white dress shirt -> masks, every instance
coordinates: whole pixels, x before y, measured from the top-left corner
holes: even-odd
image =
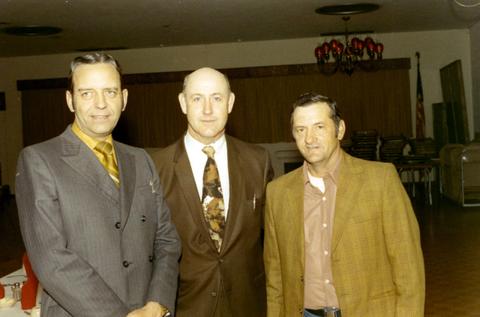
[[[203,178],[204,170],[207,159],[207,155],[201,150],[207,145],[212,146],[215,150],[214,158],[219,172],[220,181],[222,190],[225,209],[224,212],[226,219],[228,211],[230,191],[229,182],[227,146],[225,135],[222,135],[218,140],[211,144],[204,144],[196,140],[187,132],[184,138],[184,143],[194,177],[195,182],[200,200],[202,199],[203,183]]]

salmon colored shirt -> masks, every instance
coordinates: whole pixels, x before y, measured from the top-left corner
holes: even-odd
[[[331,247],[335,209],[335,202],[337,187],[338,170],[342,156],[339,150],[333,170],[328,171],[322,178],[324,185],[317,187],[313,185],[317,182],[308,171],[307,162],[304,163],[304,221],[305,243],[305,264],[304,287],[304,308],[317,309],[328,306],[338,307],[338,301],[335,290],[331,265]],[[325,190],[323,193],[321,189]]]

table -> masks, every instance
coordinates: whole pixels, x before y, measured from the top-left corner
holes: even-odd
[[[11,285],[17,282],[22,283],[26,280],[26,276],[23,269],[18,270],[0,278],[0,282],[4,285],[5,289],[5,297],[11,297],[12,295],[11,289]],[[31,314],[24,312],[21,308],[21,304],[19,300],[14,306],[7,308],[0,308],[0,317],[25,317]],[[41,295],[41,288],[39,285],[39,289],[37,293],[37,303],[39,303]]]
[[[432,205],[433,201],[432,196],[432,182],[435,169],[438,167],[438,162],[431,160],[432,161],[420,162],[412,162],[400,163],[394,164],[401,179],[403,173],[406,173],[407,190],[414,198],[416,194],[416,190],[415,186],[416,182],[416,176],[418,175],[419,181],[423,180],[425,192],[426,197],[429,204]],[[434,175],[438,178],[438,172]]]

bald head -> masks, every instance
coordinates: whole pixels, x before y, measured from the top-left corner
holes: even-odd
[[[205,79],[211,79],[215,78],[220,82],[224,81],[223,82],[223,83],[227,88],[229,92],[230,90],[230,86],[228,78],[222,73],[215,69],[208,67],[204,67],[194,71],[188,75],[184,78],[183,87],[183,93],[187,89],[190,81],[200,80],[201,81]]]

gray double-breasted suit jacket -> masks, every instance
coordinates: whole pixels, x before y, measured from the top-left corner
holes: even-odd
[[[144,150],[114,142],[120,175],[121,186],[117,188],[104,168],[94,154],[71,130],[70,125],[63,134],[47,141],[26,148],[21,152],[18,162],[16,182],[16,196],[23,239],[33,267],[44,289],[42,300],[42,316],[87,316],[104,317],[124,316],[132,310],[140,307],[149,301],[157,301],[173,312],[176,293],[180,244],[176,230],[170,219],[170,213],[163,196],[158,176],[151,160]]]
[[[230,190],[230,198],[223,242],[219,253],[210,237],[200,199],[183,139],[153,154],[152,157],[157,167],[164,190],[166,199],[172,211],[172,217],[182,241],[182,255],[180,263],[180,278],[177,302],[177,317],[210,317],[215,316],[242,317],[247,316],[258,317],[265,316],[266,308],[266,297],[263,258],[263,220],[264,194],[267,182],[272,178],[273,173],[267,151],[261,147],[226,136]]]

